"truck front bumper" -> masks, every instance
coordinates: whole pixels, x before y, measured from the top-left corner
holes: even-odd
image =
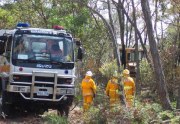
[[[11,92],[20,93],[20,94],[24,99],[31,100],[35,100],[52,101],[59,101],[67,96],[73,96],[75,95],[75,91],[74,87],[63,88],[59,88],[55,87],[57,88],[47,87],[42,87],[34,86],[33,91],[31,87],[31,86],[12,85],[8,85],[7,90],[9,92]]]

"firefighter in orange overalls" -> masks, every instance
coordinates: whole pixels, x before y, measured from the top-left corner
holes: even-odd
[[[124,69],[126,70],[123,70],[123,80],[122,81],[124,94],[126,107],[129,108],[133,106],[134,99],[135,93],[135,83],[133,79],[133,78],[130,77],[130,73],[128,69]]]
[[[112,108],[114,104],[120,103],[120,96],[119,91],[120,87],[118,83],[118,76],[116,72],[108,82],[106,88],[106,95],[109,96],[110,101],[110,105]]]
[[[91,71],[87,71],[87,72],[84,79],[83,79],[81,84],[83,99],[83,110],[86,111],[88,110],[93,102],[93,98],[95,97],[96,91],[96,85],[93,79],[91,78],[93,74],[92,73]]]

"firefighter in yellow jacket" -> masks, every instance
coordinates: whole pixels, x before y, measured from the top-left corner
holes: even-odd
[[[93,74],[92,73],[91,71],[87,71],[87,72],[84,79],[83,79],[81,84],[83,99],[83,110],[86,111],[89,109],[93,101],[94,96],[95,98],[96,90],[96,85],[93,79],[91,78]]]
[[[123,78],[122,82],[123,84],[123,88],[125,100],[126,107],[129,108],[133,106],[134,99],[135,89],[135,83],[133,79],[133,78],[130,77],[130,73],[128,69],[124,69],[126,70],[123,70]]]
[[[110,105],[111,107],[116,103],[120,103],[120,99],[119,90],[120,88],[118,84],[118,75],[116,74],[114,74],[110,80],[108,82],[106,88],[106,95],[109,96],[110,101]]]

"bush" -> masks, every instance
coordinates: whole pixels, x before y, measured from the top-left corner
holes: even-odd
[[[45,122],[47,122],[49,124],[68,124],[67,117],[62,116],[62,117],[55,114],[49,114],[44,117]]]
[[[108,62],[103,64],[101,67],[100,69],[99,67],[99,71],[103,74],[102,75],[108,78],[109,79],[110,79],[112,75],[113,75],[115,71],[118,72],[118,67],[116,63],[116,60],[111,61],[113,62]]]
[[[120,105],[118,105],[110,111],[107,115],[109,115],[108,118],[108,122],[113,123],[124,123],[141,124],[148,124],[153,121],[160,122],[160,120],[157,115],[161,110],[162,112],[162,107],[158,104],[148,104],[144,105],[141,103],[137,101],[136,104],[136,106],[130,109],[128,109],[124,106]]]
[[[157,113],[161,111],[162,111],[162,107],[158,104],[155,103],[151,104],[147,104],[143,105],[142,103],[138,103],[136,108],[135,109],[133,113],[134,113],[133,119],[133,123],[134,122],[140,123],[147,124],[155,120],[159,122],[159,119],[157,117]]]
[[[94,107],[92,107],[89,109],[90,110],[84,113],[83,121],[84,119],[84,124],[106,124],[107,123],[107,119],[104,112],[101,111],[101,109],[96,107],[97,108]]]
[[[149,86],[151,87],[155,82],[153,74],[153,71],[150,66],[146,59],[142,59],[142,61],[140,63],[140,79],[142,86],[148,87],[146,86],[150,87]]]

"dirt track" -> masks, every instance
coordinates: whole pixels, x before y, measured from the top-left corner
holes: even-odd
[[[23,113],[25,114],[16,114],[12,117],[3,119],[5,118],[1,117],[0,122],[0,124],[43,124],[43,120],[40,116],[30,115],[32,114],[27,114]]]
[[[45,123],[42,117],[42,115],[38,116],[37,116],[30,114],[25,114],[27,113],[20,114],[14,113],[14,116],[10,118],[7,118],[5,119],[1,117],[0,120],[0,124],[48,124],[46,121]],[[83,123],[82,118],[82,110],[78,107],[75,108],[71,111],[70,111],[68,119],[69,124],[81,124]],[[56,111],[55,110],[51,110],[47,113],[56,113]]]

